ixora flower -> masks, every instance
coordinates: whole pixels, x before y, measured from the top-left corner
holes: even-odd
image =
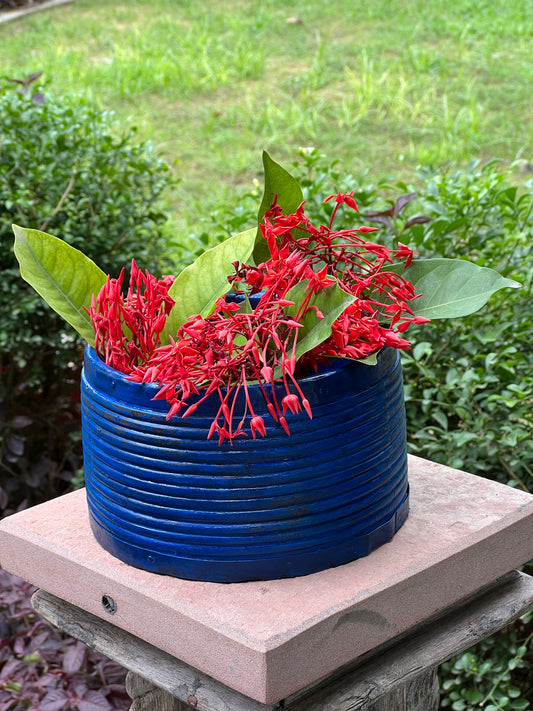
[[[299,385],[299,379],[336,359],[362,360],[372,365],[382,347],[405,349],[410,345],[403,335],[410,327],[433,319],[463,316],[478,310],[498,288],[519,286],[494,271],[464,260],[434,259],[417,260],[406,244],[392,250],[370,239],[377,228],[336,229],[339,208],[358,210],[352,193],[330,195],[335,204],[329,225],[312,225],[306,214],[302,193],[295,179],[264,153],[265,192],[259,213],[258,227],[234,236],[203,254],[176,277],[157,278],[132,263],[128,288],[124,290],[124,269],[117,279],[105,275],[90,259],[61,240],[41,232],[14,226],[16,252],[23,278],[94,347],[104,362],[138,383],[158,383],[157,398],[168,401],[168,418],[189,416],[206,398],[218,398],[218,411],[205,436],[217,435],[220,443],[241,436],[266,436],[264,416],[255,410],[248,392],[251,384],[259,385],[269,416],[290,435],[290,415],[303,411],[312,419],[311,408]],[[237,402],[245,403],[239,412]]]

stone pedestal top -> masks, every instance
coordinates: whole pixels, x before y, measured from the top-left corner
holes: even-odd
[[[0,563],[6,570],[156,646],[236,690],[263,703],[275,703],[406,630],[533,558],[533,495],[415,457],[410,457],[411,514],[393,540],[366,557],[333,569],[294,579],[231,584],[193,582],[138,570],[112,557],[96,543],[90,530],[84,490],[80,490],[6,518],[0,524]]]

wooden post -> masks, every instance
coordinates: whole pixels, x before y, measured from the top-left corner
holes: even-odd
[[[437,668],[432,668],[415,677],[408,683],[402,684],[375,703],[368,706],[368,711],[438,711],[440,698]]]
[[[167,692],[154,685],[142,677],[129,671],[127,675],[126,682],[126,690],[132,701],[130,711],[191,711],[194,707],[180,701]]]
[[[0,11],[0,24],[6,22],[20,18],[32,13],[50,9],[72,2],[72,0],[49,0],[38,5],[29,6],[19,9]]]
[[[367,711],[439,711],[439,684],[437,674],[437,669],[431,669],[416,677],[408,683],[401,685],[375,703],[365,707]],[[190,696],[188,705],[179,701],[168,692],[162,690],[138,675],[129,672],[126,681],[126,690],[133,702],[129,711],[193,711],[199,706],[195,696]]]
[[[533,578],[514,571],[485,588],[356,660],[350,665],[274,704],[263,704],[234,690],[127,632],[43,591],[36,592],[32,600],[35,611],[52,624],[129,669],[127,689],[132,699],[131,711],[271,711],[437,711],[439,704],[437,669],[438,665],[500,629],[533,608]]]

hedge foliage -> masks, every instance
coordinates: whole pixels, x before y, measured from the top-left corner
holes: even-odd
[[[98,111],[75,97],[54,98],[30,91],[31,80],[15,84],[6,80],[0,87],[0,302],[0,511],[26,498],[33,502],[56,493],[68,483],[80,465],[78,443],[79,422],[76,397],[81,347],[71,329],[44,304],[39,296],[22,281],[13,252],[12,223],[47,231],[80,248],[108,272],[115,274],[135,256],[146,267],[157,269],[166,217],[161,208],[161,194],[171,181],[169,168],[148,143],[137,143],[134,130],[117,127],[112,114]]]
[[[0,711],[74,710],[79,711],[125,711],[130,708],[131,701],[125,691],[125,669],[77,641],[56,630],[35,614],[30,602],[34,587],[0,569]]]

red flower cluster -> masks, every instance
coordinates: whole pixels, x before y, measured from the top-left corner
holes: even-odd
[[[160,335],[165,325],[166,317],[175,303],[168,294],[168,290],[174,281],[174,277],[165,277],[159,280],[147,271],[143,273],[132,259],[130,282],[126,297],[122,292],[124,268],[117,279],[108,277],[97,298],[93,294],[91,306],[88,312],[91,318],[95,332],[95,348],[106,363],[118,371],[129,374],[137,364],[147,362],[160,342]]]
[[[252,287],[252,293],[265,290],[267,296],[273,275],[282,272],[294,281],[309,280],[307,304],[312,295],[325,290],[336,281],[343,290],[357,298],[332,325],[332,335],[302,359],[308,366],[316,368],[316,363],[326,357],[363,358],[378,351],[383,347],[408,348],[411,344],[399,336],[413,323],[420,324],[429,320],[415,316],[407,303],[416,297],[412,284],[399,275],[387,269],[387,264],[394,264],[394,258],[410,266],[413,255],[412,250],[399,242],[399,250],[391,250],[381,245],[366,240],[361,235],[377,231],[378,228],[365,226],[350,230],[333,231],[332,226],[337,210],[342,203],[357,210],[352,193],[329,196],[326,200],[335,199],[336,205],[328,227],[314,228],[303,212],[303,206],[293,215],[284,217],[276,206],[266,215],[262,233],[267,241],[271,258],[257,268],[242,267],[236,277]],[[271,298],[284,298],[288,289],[271,293]],[[304,300],[299,317],[304,316],[306,304]]]
[[[208,433],[209,438],[216,432],[220,442],[243,434],[247,415],[251,434],[265,436],[266,430],[263,418],[255,412],[248,391],[248,380],[258,381],[270,416],[290,434],[285,415],[288,409],[295,413],[303,406],[311,417],[309,404],[303,395],[294,374],[297,333],[302,324],[283,313],[283,308],[293,303],[282,299],[275,301],[263,299],[251,313],[244,313],[237,303],[228,303],[222,298],[217,301],[214,312],[206,319],[195,315],[181,327],[169,346],[161,346],[146,363],[134,369],[131,379],[141,382],[157,382],[163,385],[155,398],[168,400],[170,406],[168,418],[183,410],[183,418],[194,412],[205,399],[216,393],[221,403]],[[278,370],[287,394],[278,402],[273,385]],[[236,413],[236,406],[241,392],[243,396],[245,410]],[[193,403],[189,405],[190,396],[195,396]],[[290,390],[291,383],[297,394]]]
[[[248,390],[250,381],[258,382],[270,416],[290,434],[286,414],[304,410],[312,417],[311,409],[298,384],[298,376],[317,368],[319,363],[333,357],[358,359],[375,353],[385,346],[405,349],[410,343],[400,336],[411,324],[428,320],[414,316],[408,304],[415,296],[412,284],[386,267],[396,260],[410,264],[412,251],[400,243],[398,250],[391,250],[366,240],[364,235],[378,228],[368,227],[337,231],[332,230],[333,220],[340,204],[356,209],[353,193],[329,196],[337,202],[329,226],[313,227],[301,207],[292,215],[284,216],[275,204],[266,215],[261,230],[268,246],[270,258],[256,266],[235,263],[235,273],[227,278],[244,300],[241,305],[219,298],[209,317],[192,316],[180,329],[169,345],[159,345],[159,336],[172,303],[167,293],[170,279],[161,281],[132,269],[132,284],[125,299],[120,294],[122,279],[108,281],[90,311],[96,334],[96,346],[106,362],[139,382],[158,382],[161,386],[156,398],[169,401],[169,418],[179,413],[184,417],[192,413],[202,401],[216,393],[220,404],[207,436],[218,434],[219,442],[245,434],[247,424],[253,437],[266,434],[265,421],[254,410]],[[338,287],[356,298],[331,325],[331,336],[296,360],[298,337],[305,329],[306,316],[311,312],[318,318],[324,317],[314,302],[318,296]],[[304,284],[303,297],[298,304],[291,300],[291,288]],[[260,294],[259,304],[252,309],[247,299],[254,294]],[[281,384],[285,394],[279,399],[273,383]],[[243,411],[237,412],[238,401],[244,402]]]

